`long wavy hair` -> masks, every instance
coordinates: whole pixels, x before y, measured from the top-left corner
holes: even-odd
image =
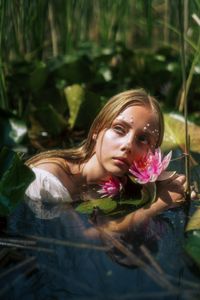
[[[140,106],[149,107],[154,112],[158,122],[159,132],[158,140],[156,146],[158,148],[161,144],[163,139],[164,131],[164,124],[163,115],[160,106],[158,102],[155,98],[151,96],[143,89],[132,89],[120,93],[112,97],[105,105],[101,110],[93,122],[91,126],[87,137],[82,144],[75,148],[45,151],[38,154],[27,160],[26,164],[28,165],[33,164],[43,159],[52,158],[63,158],[67,161],[77,164],[81,164],[88,161],[94,153],[95,145],[94,133],[97,136],[103,130],[111,127],[113,120],[123,111],[130,106]]]

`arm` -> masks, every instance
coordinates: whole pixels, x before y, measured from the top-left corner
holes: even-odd
[[[116,220],[107,221],[101,225],[103,228],[113,232],[124,232],[129,230],[135,227],[136,228],[141,225],[149,221],[150,218],[170,208],[176,207],[180,205],[184,200],[184,184],[186,180],[184,175],[177,175],[172,178],[158,183],[158,187],[157,200],[153,203],[151,205],[145,206],[123,217]]]

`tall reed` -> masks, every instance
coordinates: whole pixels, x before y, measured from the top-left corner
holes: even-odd
[[[1,107],[7,107],[5,77],[3,70],[3,66],[13,60],[18,60],[45,59],[52,56],[64,55],[72,52],[78,48],[82,44],[86,45],[94,43],[101,47],[115,44],[117,42],[122,42],[133,50],[140,49],[152,50],[160,46],[169,44],[178,47],[177,36],[170,28],[170,26],[179,30],[177,1],[171,0],[125,0],[60,0],[56,1],[52,0],[0,0],[0,7],[0,95]],[[193,29],[189,17],[193,13],[199,14],[199,0],[189,1],[187,7],[188,24],[188,28]],[[186,35],[184,38],[195,47],[195,42],[198,31],[193,31],[193,36],[190,40]],[[192,48],[188,46],[188,54]],[[162,24],[158,22],[162,20]]]
[[[166,25],[166,21],[177,28],[177,23],[175,15],[174,1],[170,0],[157,1],[155,0],[95,0],[90,1],[86,0],[61,0],[57,1],[51,0],[1,0],[0,21],[4,20],[4,25],[1,29],[2,39],[2,54],[5,61],[15,58],[23,57],[30,58],[35,57],[40,59],[49,56],[68,53],[70,51],[77,48],[80,43],[96,43],[101,46],[111,44],[117,41],[121,41],[129,47],[136,49],[141,47],[148,48],[154,48],[170,39],[170,42],[176,42]],[[158,26],[158,20],[165,20],[165,25],[166,26]],[[194,8],[189,4],[189,10]]]

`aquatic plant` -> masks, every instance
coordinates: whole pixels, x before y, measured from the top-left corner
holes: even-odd
[[[168,166],[170,162],[172,154],[171,150],[166,156],[162,157],[161,149],[157,148],[153,154],[151,151],[144,157],[138,161],[134,161],[131,166],[129,170],[129,171],[134,177],[135,181],[141,184],[144,184],[148,182],[154,182],[158,179],[161,174]]]
[[[114,177],[110,177],[110,179],[99,186],[101,186],[101,189],[97,192],[103,196],[100,197],[113,197],[119,194],[122,190],[123,186],[121,182],[118,178]]]

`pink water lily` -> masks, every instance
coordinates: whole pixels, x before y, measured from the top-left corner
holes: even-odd
[[[149,182],[155,182],[158,178],[161,173],[167,168],[171,159],[172,154],[171,150],[166,156],[162,157],[162,154],[160,148],[156,148],[154,155],[151,151],[142,159],[138,161],[134,161],[129,170],[129,171],[135,178],[136,182],[143,184]]]
[[[103,196],[100,197],[113,197],[115,196],[122,190],[123,186],[119,179],[112,177],[110,177],[110,179],[99,186],[101,186],[101,189],[97,191]]]

